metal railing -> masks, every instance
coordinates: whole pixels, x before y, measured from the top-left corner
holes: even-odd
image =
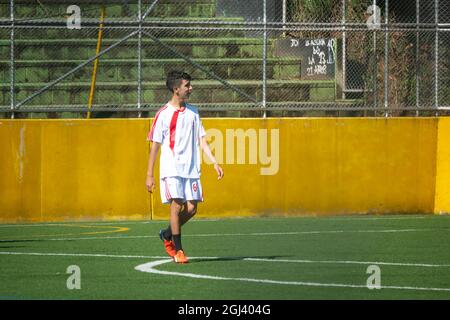
[[[2,82],[0,89],[0,117],[63,117],[84,116],[90,111],[96,117],[142,117],[153,113],[169,98],[169,92],[164,88],[166,72],[173,69],[182,69],[192,73],[194,90],[192,102],[208,115],[267,116],[292,115],[340,115],[393,116],[446,114],[450,109],[450,0],[417,1],[403,2],[388,0],[281,0],[195,0],[107,1],[78,1],[79,12],[67,10],[72,3],[68,1],[7,0],[0,2],[0,75]],[[102,30],[102,51],[95,52],[102,4],[106,10]],[[90,95],[94,60],[98,62],[94,96]]]

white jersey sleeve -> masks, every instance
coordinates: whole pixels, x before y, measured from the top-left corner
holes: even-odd
[[[164,133],[163,121],[160,117],[161,112],[166,109],[166,106],[165,106],[159,110],[155,116],[152,125],[150,132],[149,132],[147,140],[152,142],[163,143]]]

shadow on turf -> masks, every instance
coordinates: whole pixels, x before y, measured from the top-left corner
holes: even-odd
[[[0,244],[4,243],[8,243],[27,242],[44,241],[45,240],[31,239],[19,239],[17,240],[0,240]]]
[[[289,256],[283,255],[285,256],[247,256],[227,257],[222,257],[206,259],[198,258],[200,259],[193,259],[188,262],[193,263],[210,262],[223,261],[242,261],[242,260],[251,258],[256,259],[271,259],[284,258],[291,257],[293,256]]]
[[[5,244],[13,244],[17,243],[17,244],[26,242],[43,241],[41,240],[35,240],[29,239],[31,240],[0,240],[0,249],[18,248],[22,248],[26,246],[12,245],[2,245]]]

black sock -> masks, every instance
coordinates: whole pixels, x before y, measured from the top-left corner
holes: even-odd
[[[172,238],[175,246],[175,250],[177,251],[182,250],[181,239],[181,234],[175,235],[173,233]]]
[[[171,227],[170,224],[166,230],[164,230],[163,235],[163,237],[167,240],[171,240],[172,236]]]

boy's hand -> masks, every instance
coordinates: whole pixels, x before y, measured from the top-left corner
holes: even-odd
[[[214,169],[215,169],[218,175],[218,180],[222,179],[224,175],[223,169],[216,163],[214,165]]]
[[[146,183],[147,188],[148,192],[152,193],[155,185],[154,181],[154,177],[152,176],[147,176]]]

